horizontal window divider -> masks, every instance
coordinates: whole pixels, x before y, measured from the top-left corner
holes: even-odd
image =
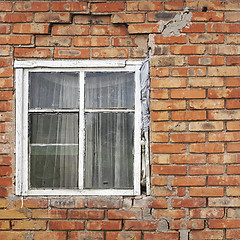
[[[80,144],[68,143],[64,144],[58,143],[54,144],[56,143],[46,144],[32,143],[29,145],[34,146],[77,146]]]
[[[64,112],[69,113],[79,113],[79,109],[29,109],[28,112],[31,113],[66,113]]]
[[[117,112],[115,113],[120,112],[135,112],[135,110],[131,109],[86,109],[83,111],[88,112]]]

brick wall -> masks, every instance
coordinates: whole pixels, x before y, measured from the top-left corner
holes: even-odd
[[[240,110],[240,69],[239,65],[240,41],[240,1],[101,1],[94,0],[81,2],[67,1],[69,2],[54,1],[34,2],[6,1],[0,2],[0,164],[0,239],[49,239],[53,240],[94,239],[154,239],[240,239]],[[15,157],[14,153],[15,133],[15,95],[13,61],[20,59],[145,59],[148,43],[151,49],[151,196],[125,197],[55,197],[48,198],[30,197],[19,198],[15,194]],[[189,7],[190,24],[177,28],[182,34],[175,33],[171,36],[163,36],[162,31],[176,14],[183,12],[185,7]]]

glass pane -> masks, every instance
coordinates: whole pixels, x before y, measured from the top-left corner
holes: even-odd
[[[78,146],[31,146],[30,153],[30,188],[68,188],[70,189],[78,187]]]
[[[30,108],[78,108],[79,96],[79,80],[78,73],[72,72],[29,72],[30,94]]]
[[[134,113],[86,113],[86,141],[85,164],[85,188],[98,188],[96,189],[110,188],[121,189],[126,188],[133,188],[133,142],[134,128]]]
[[[78,113],[34,113],[30,115],[30,142],[33,143],[45,144],[54,143],[73,143],[78,144]]]
[[[85,107],[88,108],[134,108],[134,100],[135,86],[134,73],[130,72],[87,72],[85,79]]]

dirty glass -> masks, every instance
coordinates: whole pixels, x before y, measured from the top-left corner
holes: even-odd
[[[116,189],[133,188],[133,146],[134,124],[134,113],[117,113],[113,112],[109,113],[103,112],[105,113],[86,113],[86,143],[85,150],[86,148],[85,159],[85,188],[98,188],[103,189],[114,188]]]

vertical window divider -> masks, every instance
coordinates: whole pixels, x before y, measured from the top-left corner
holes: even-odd
[[[79,182],[79,189],[81,189],[82,190],[84,186],[84,180],[83,182],[84,176],[84,165],[85,147],[84,141],[85,143],[85,130],[84,103],[85,101],[84,96],[85,78],[85,73],[84,71],[80,71],[79,78]]]

